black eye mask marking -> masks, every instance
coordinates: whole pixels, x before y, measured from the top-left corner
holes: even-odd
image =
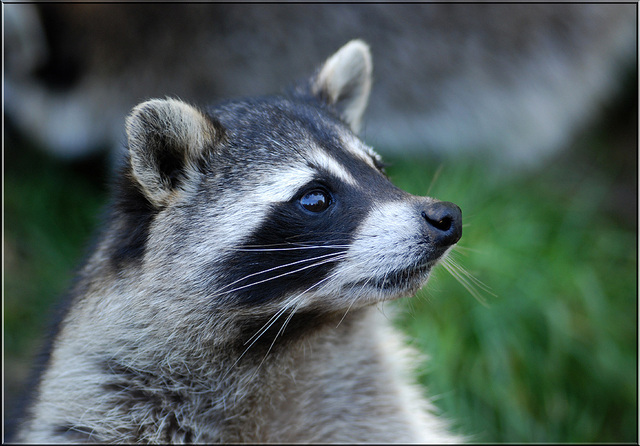
[[[279,299],[286,296],[295,298],[296,293],[320,290],[333,269],[344,257],[359,224],[366,215],[367,204],[349,208],[348,203],[358,198],[359,203],[368,202],[367,198],[346,196],[346,192],[329,192],[328,188],[314,182],[302,189],[295,199],[271,206],[261,225],[224,261],[227,266],[227,290],[236,290],[228,294],[235,304],[254,305]]]

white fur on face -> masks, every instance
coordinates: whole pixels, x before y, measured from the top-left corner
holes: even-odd
[[[314,170],[306,166],[296,166],[287,168],[286,166],[279,166],[279,168],[274,170],[271,175],[264,179],[261,184],[257,184],[251,191],[247,198],[251,201],[258,203],[272,203],[285,202],[291,200],[300,189],[314,178],[315,174]]]
[[[342,146],[350,153],[362,160],[375,169],[378,169],[374,162],[375,160],[381,163],[382,159],[380,155],[354,135],[349,133],[343,133],[341,137]]]
[[[201,228],[197,235],[197,240],[192,240],[189,244],[194,252],[186,258],[192,258],[198,261],[215,256],[229,248],[239,246],[244,238],[248,236],[262,224],[272,204],[290,201],[300,189],[314,178],[315,174],[314,170],[307,166],[296,165],[292,167],[280,166],[270,169],[265,169],[260,172],[261,181],[248,184],[241,190],[218,197],[215,205],[208,209],[204,209],[199,222],[193,222]],[[158,227],[155,233],[160,235],[171,234],[172,219],[166,220],[167,228]],[[151,246],[164,246],[166,242],[159,240],[152,240]]]
[[[325,150],[309,139],[301,143],[304,151],[304,159],[305,163],[295,167],[295,169],[299,169],[304,171],[308,171],[308,164],[310,164],[319,170],[325,170],[338,179],[345,182],[350,185],[357,186],[357,181],[350,172],[350,170],[339,162],[330,154]],[[275,146],[280,148],[285,151],[289,150],[281,143],[273,138],[268,141]],[[352,140],[345,141],[349,144],[362,144],[355,136]],[[356,148],[347,148],[362,158],[362,152]]]
[[[351,301],[355,300],[361,303],[372,302],[394,298],[414,292],[426,281],[430,265],[421,265],[426,249],[424,237],[421,230],[423,223],[411,200],[378,204],[373,207],[358,229],[344,258],[333,273],[332,283],[320,291],[336,295],[342,295]],[[420,266],[425,268],[419,277],[414,277],[401,288],[378,289],[380,281],[396,273]],[[344,288],[347,284],[352,284],[351,288]]]
[[[308,160],[320,169],[325,170],[340,180],[343,181],[352,186],[357,186],[357,181],[345,166],[342,165],[325,151],[321,149],[316,149],[309,152]]]
[[[189,243],[181,242],[182,248],[190,251],[180,256],[181,262],[189,263],[170,270],[190,271],[189,281],[193,282],[210,280],[210,259],[222,258],[239,246],[266,222],[273,204],[289,202],[320,174],[327,173],[336,181],[358,189],[362,186],[349,170],[349,166],[313,141],[307,140],[299,148],[302,152],[300,157],[295,156],[280,163],[255,164],[255,168],[245,172],[246,180],[216,197],[211,206],[203,208],[196,224],[199,229],[191,232]],[[375,284],[386,278],[389,273],[401,271],[416,265],[425,249],[421,234],[422,220],[411,199],[375,204],[360,224],[353,238],[353,245],[344,249],[336,269],[330,272],[330,276],[296,298],[302,305],[318,303],[318,296],[322,296],[323,301],[337,299],[340,305],[344,305],[344,286],[357,283],[369,283],[370,287],[354,289],[354,293],[362,296],[365,301],[390,298],[394,290],[376,290]],[[345,133],[342,137],[343,148],[359,160],[377,170],[375,160],[380,157],[358,139]],[[173,240],[171,218],[164,228],[158,228],[152,236],[167,234]],[[167,246],[167,240],[154,240],[151,246]],[[159,261],[166,262],[164,252],[155,252]],[[283,152],[292,151],[285,147],[281,147]],[[184,281],[184,275],[174,280]],[[327,294],[332,296],[327,300]]]
[[[344,268],[349,271],[350,281],[363,280],[370,277],[382,276],[389,271],[403,269],[415,262],[420,257],[420,238],[421,216],[415,210],[411,203],[406,201],[395,201],[374,206],[359,228],[349,249]]]

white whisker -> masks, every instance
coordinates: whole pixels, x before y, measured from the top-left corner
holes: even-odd
[[[457,244],[454,249],[451,253],[458,253],[462,255],[466,255],[467,252],[479,253],[482,251],[481,250]]]
[[[472,274],[470,273],[463,267],[453,258],[448,258],[447,261],[461,273],[469,279],[474,284],[492,296],[497,297],[496,293],[493,293],[490,287],[478,279]]]
[[[346,317],[349,311],[352,307],[354,303],[360,299],[360,298],[364,293],[364,289],[371,279],[372,278],[368,278],[362,287],[360,287],[360,292],[355,294],[352,298],[350,303],[344,314],[336,326],[337,329]],[[354,284],[356,283],[352,284],[350,292],[353,293],[353,289],[355,288],[356,284]]]
[[[224,295],[243,289],[262,283],[269,281],[307,269],[337,260],[341,260],[346,252],[341,251],[292,262],[256,272],[247,275],[228,284],[221,288],[215,296],[218,297]],[[251,277],[280,269],[294,265],[318,260],[323,258],[324,260],[303,267],[292,271],[290,271],[255,282],[231,289],[225,291],[225,289],[237,283],[245,280]]]
[[[250,343],[243,352],[226,371],[222,378],[223,380],[228,374],[237,364],[244,356],[255,343],[275,322],[291,305],[291,304],[286,305],[277,312],[250,338],[243,344],[246,345],[249,341]],[[252,343],[250,341],[253,339]]]
[[[441,163],[434,174],[428,189],[427,190],[426,195],[429,195],[432,188],[434,186],[438,179],[443,169],[444,165],[444,164]]]
[[[295,305],[295,307],[283,324],[274,338],[265,355],[249,380],[250,382],[259,370],[273,347],[278,337],[283,331],[297,309],[303,296],[312,289],[336,276],[339,273],[334,273],[315,283],[290,300],[290,302],[282,308],[273,316],[269,320],[260,330],[249,339],[254,339],[251,343],[228,369],[224,376],[226,376],[229,372],[240,360],[266,331],[269,329],[282,314]]]
[[[305,250],[316,249],[344,249],[349,248],[349,245],[313,245],[309,246],[303,246],[280,248],[269,248],[255,247],[231,248],[227,249],[231,251],[242,252],[260,252],[283,251]]]
[[[452,258],[447,258],[442,261],[443,267],[477,300],[483,305],[487,306],[486,300],[476,288],[477,287],[483,291],[494,296],[496,296],[490,289],[489,287],[480,281],[455,262]]]
[[[244,342],[243,346],[249,343],[252,343],[248,346],[251,347],[257,338],[261,337],[275,322],[293,303],[289,303],[276,312],[261,328],[248,339]]]

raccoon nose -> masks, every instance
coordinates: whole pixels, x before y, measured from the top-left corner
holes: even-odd
[[[458,206],[449,202],[437,202],[429,205],[421,213],[427,224],[427,228],[428,234],[432,242],[438,246],[445,247],[453,245],[461,238],[462,232],[462,212]]]

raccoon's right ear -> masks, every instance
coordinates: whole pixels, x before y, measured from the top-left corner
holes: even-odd
[[[187,183],[197,172],[198,161],[202,159],[206,151],[211,150],[224,132],[219,123],[214,122],[197,109],[181,101],[173,99],[154,99],[137,105],[126,119],[126,130],[128,141],[131,170],[134,178],[139,184],[144,194],[155,207],[165,206],[178,191],[187,187]]]
[[[349,42],[342,47],[334,54],[326,60],[316,76],[311,80],[311,92],[314,96],[336,109],[340,116],[351,128],[356,134],[359,130],[362,118],[368,102],[372,81],[372,60],[369,47],[364,41],[356,39]]]

